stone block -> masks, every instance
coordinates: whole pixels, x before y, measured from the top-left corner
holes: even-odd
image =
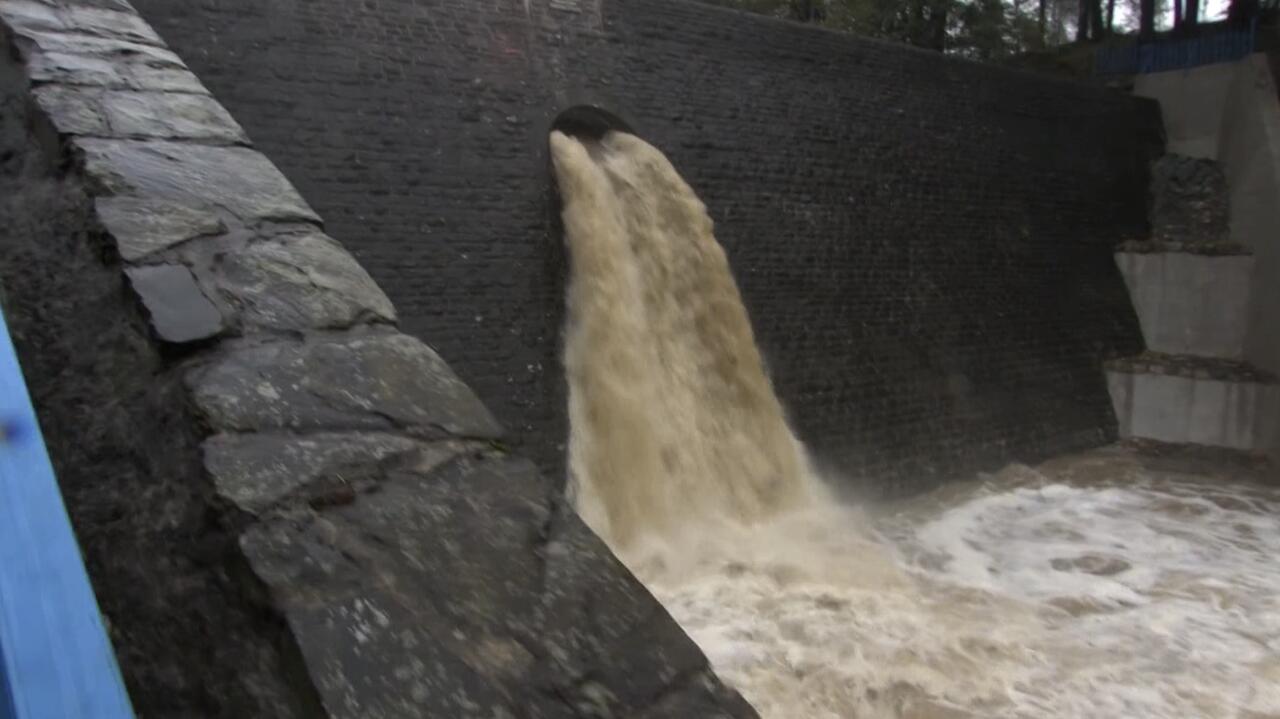
[[[260,153],[244,147],[212,147],[180,142],[82,138],[78,144],[84,154],[87,172],[108,194],[176,203],[198,211],[223,210],[249,226],[266,221],[297,221],[319,223],[319,218],[274,165]]]
[[[193,74],[185,70],[166,67],[156,67],[139,62],[123,63],[99,57],[67,53],[41,52],[32,55],[27,64],[27,71],[32,80],[39,83],[59,83],[75,85],[89,85],[139,90],[204,94],[208,92]]]
[[[242,550],[284,614],[330,717],[393,719],[428,716],[542,717],[641,716],[654,706],[705,706],[709,711],[685,716],[755,716],[741,698],[712,679],[704,657],[660,606],[571,512],[560,511],[552,499],[554,489],[524,460],[464,457],[430,471],[393,471],[378,491],[316,514],[273,520],[250,529],[241,539]]]
[[[65,31],[67,26],[56,6],[42,0],[8,0],[0,10],[0,18],[18,34],[23,35],[33,31]]]
[[[123,66],[145,65],[151,67],[184,70],[188,67],[175,52],[161,46],[117,38],[103,37],[77,32],[69,32],[34,30],[23,30],[18,33],[31,45],[27,47],[27,54],[43,52],[84,56],[107,60]]]
[[[136,87],[132,75],[123,68],[106,59],[66,53],[37,52],[30,57],[27,64],[27,71],[31,79],[38,83],[56,82],[60,83],[120,87]]]
[[[182,93],[140,92],[107,89],[82,86],[48,85],[36,89],[35,94],[41,107],[50,117],[58,130],[65,133],[105,137],[195,140],[223,144],[247,144],[248,140],[243,131],[223,108],[210,96]]]
[[[71,32],[160,46],[164,43],[151,27],[126,3],[115,0],[82,1],[78,2],[38,0],[6,0],[0,11],[0,17],[20,34],[36,31],[51,32]]]
[[[33,93],[40,107],[50,119],[59,132],[68,134],[105,136],[111,133],[109,124],[100,107],[94,98],[72,86],[46,85],[35,89]]]
[[[303,501],[343,501],[335,495],[349,492],[353,501],[355,492],[362,490],[372,468],[388,457],[418,450],[433,463],[442,462],[460,451],[459,447],[446,442],[427,446],[413,439],[393,434],[368,432],[364,433],[319,433],[302,437],[270,434],[220,434],[207,439],[202,446],[205,467],[219,495],[244,512],[258,513],[303,490]]]
[[[286,235],[252,243],[219,257],[217,263],[217,284],[223,297],[238,309],[243,322],[269,328],[298,330],[348,327],[362,320],[395,321],[395,311],[389,299],[350,254],[335,241],[319,232],[300,235]]]
[[[60,14],[67,29],[94,35],[159,46],[163,46],[164,42],[151,26],[127,4],[122,2],[70,2],[61,2],[62,7]]]
[[[282,342],[243,346],[228,351],[208,366],[192,372],[189,379],[197,405],[214,428],[226,431],[285,429],[303,430],[400,429],[424,436],[448,435],[494,439],[502,433],[499,425],[472,392],[431,348],[411,337],[389,331],[363,331],[340,336],[321,336],[300,343]]]
[[[128,197],[103,197],[96,200],[95,205],[98,218],[115,240],[118,251],[125,261],[134,262],[196,237],[219,234],[226,231],[226,226],[213,211],[194,209],[187,206],[167,201]]]
[[[100,103],[113,136],[190,140],[239,144],[248,144],[248,139],[242,129],[222,106],[209,96],[183,93],[133,92],[106,91],[101,94]]]
[[[182,265],[155,265],[128,268],[126,272],[131,286],[142,302],[150,318],[151,325],[159,339],[172,343],[184,343],[211,338],[223,330],[222,315],[200,289],[190,271]]]

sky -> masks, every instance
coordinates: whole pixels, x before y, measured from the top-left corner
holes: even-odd
[[[1201,21],[1210,22],[1225,19],[1225,14],[1230,0],[1201,0]],[[1117,3],[1116,11],[1117,15],[1116,20],[1118,26],[1128,27],[1137,23],[1131,18],[1128,7],[1123,3]],[[1168,27],[1172,25],[1172,12],[1171,10],[1156,24],[1160,27]]]
[[[1216,21],[1221,19],[1225,19],[1225,14],[1230,0],[1202,0],[1202,17],[1207,21]]]

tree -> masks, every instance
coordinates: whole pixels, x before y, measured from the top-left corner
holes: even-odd
[[[1050,21],[1044,39],[1045,45],[1052,46],[1064,44],[1069,40],[1068,25],[1074,15],[1074,10],[1078,5],[1078,0],[1050,0]]]
[[[1184,22],[1189,27],[1193,27],[1197,24],[1199,20],[1200,0],[1185,0]]]
[[[790,18],[796,20],[803,22],[821,22],[825,17],[825,3],[821,0],[790,0]]]
[[[1149,39],[1154,36],[1155,30],[1155,26],[1156,4],[1155,0],[1140,0],[1139,27],[1139,36],[1144,39]]]
[[[1004,4],[999,0],[975,0],[957,7],[952,30],[951,48],[954,52],[978,59],[988,60],[1008,55],[1020,48],[1020,38],[1017,31],[1016,14],[1012,16],[1006,14]]]
[[[1143,31],[1143,21],[1149,17],[1150,29],[1147,37],[1154,34],[1161,23],[1162,18],[1172,18],[1172,0],[1117,0],[1125,6],[1130,21],[1125,30],[1136,32],[1141,36]]]
[[[1102,0],[1081,0],[1088,5],[1091,31],[1091,37],[1096,40],[1104,37],[1109,31],[1109,27],[1103,23]]]
[[[953,22],[955,12],[965,4],[960,0],[828,0],[827,5],[826,25],[860,34],[903,42],[920,47],[942,51],[946,49]]]
[[[1238,22],[1245,22],[1258,15],[1261,9],[1261,4],[1259,0],[1231,0],[1228,6],[1227,16],[1229,21]]]
[[[942,52],[946,49],[948,24],[951,2],[930,2],[924,22],[926,43],[922,46]]]
[[[1078,43],[1091,39],[1101,39],[1106,33],[1108,28],[1104,27],[1101,0],[1079,0],[1078,7],[1076,38]]]

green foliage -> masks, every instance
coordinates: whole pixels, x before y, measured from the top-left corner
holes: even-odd
[[[827,3],[828,9],[825,21],[830,26],[864,35],[895,40],[922,47],[942,50],[945,45],[946,18],[955,0],[836,0]]]

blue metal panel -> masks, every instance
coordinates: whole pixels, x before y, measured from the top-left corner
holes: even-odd
[[[0,313],[0,719],[130,719],[133,714],[62,500],[6,325]]]
[[[1236,61],[1251,54],[1256,46],[1257,24],[1256,18],[1248,26],[1190,39],[1166,39],[1151,43],[1099,48],[1095,53],[1094,71],[1096,75],[1132,75],[1186,69],[1208,64]]]

